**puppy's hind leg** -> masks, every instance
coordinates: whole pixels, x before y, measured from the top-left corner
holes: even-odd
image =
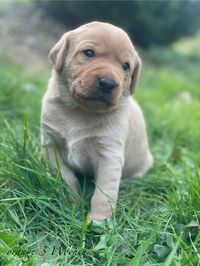
[[[140,169],[138,169],[131,177],[135,178],[134,177],[142,178],[148,171],[153,165],[153,161],[154,161],[153,157],[150,151],[149,152],[148,150],[147,155],[145,159],[143,164]]]

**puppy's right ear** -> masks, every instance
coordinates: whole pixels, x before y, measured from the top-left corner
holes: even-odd
[[[61,38],[55,45],[51,50],[49,54],[50,61],[51,61],[55,68],[57,72],[61,71],[62,68],[64,64],[64,61],[68,51],[70,42],[71,31],[66,33],[61,37]]]

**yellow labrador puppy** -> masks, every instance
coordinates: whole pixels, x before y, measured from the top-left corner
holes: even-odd
[[[78,186],[75,171],[95,177],[96,187],[91,202],[90,220],[102,220],[111,216],[116,204],[121,177],[135,177],[143,176],[152,165],[153,161],[149,148],[143,115],[139,106],[131,96],[136,86],[140,71],[141,61],[128,36],[122,29],[107,23],[97,22],[92,22],[64,34],[51,50],[49,56],[54,68],[46,93],[43,99],[41,121],[42,145],[51,162],[53,168],[60,164],[62,177],[73,191],[78,193]]]

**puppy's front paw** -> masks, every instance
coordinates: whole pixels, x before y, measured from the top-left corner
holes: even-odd
[[[91,212],[88,217],[88,223],[90,223],[95,220],[96,221],[103,221],[103,220],[111,218],[112,214],[111,212],[109,213],[105,213]]]

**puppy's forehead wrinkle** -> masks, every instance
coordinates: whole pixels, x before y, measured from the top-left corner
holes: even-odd
[[[89,45],[100,46],[104,45],[106,50],[115,51],[119,54],[119,49],[121,46],[122,51],[120,52],[126,52],[131,54],[131,57],[134,50],[134,48],[130,39],[126,32],[122,30],[122,29],[108,23],[97,22],[93,22],[87,24],[80,27],[74,31],[75,39],[76,43],[77,43],[84,45],[88,44]]]
[[[102,45],[102,43],[91,39],[88,39],[80,41],[77,43],[76,49],[78,50],[89,49],[93,49],[95,50],[101,47]]]

